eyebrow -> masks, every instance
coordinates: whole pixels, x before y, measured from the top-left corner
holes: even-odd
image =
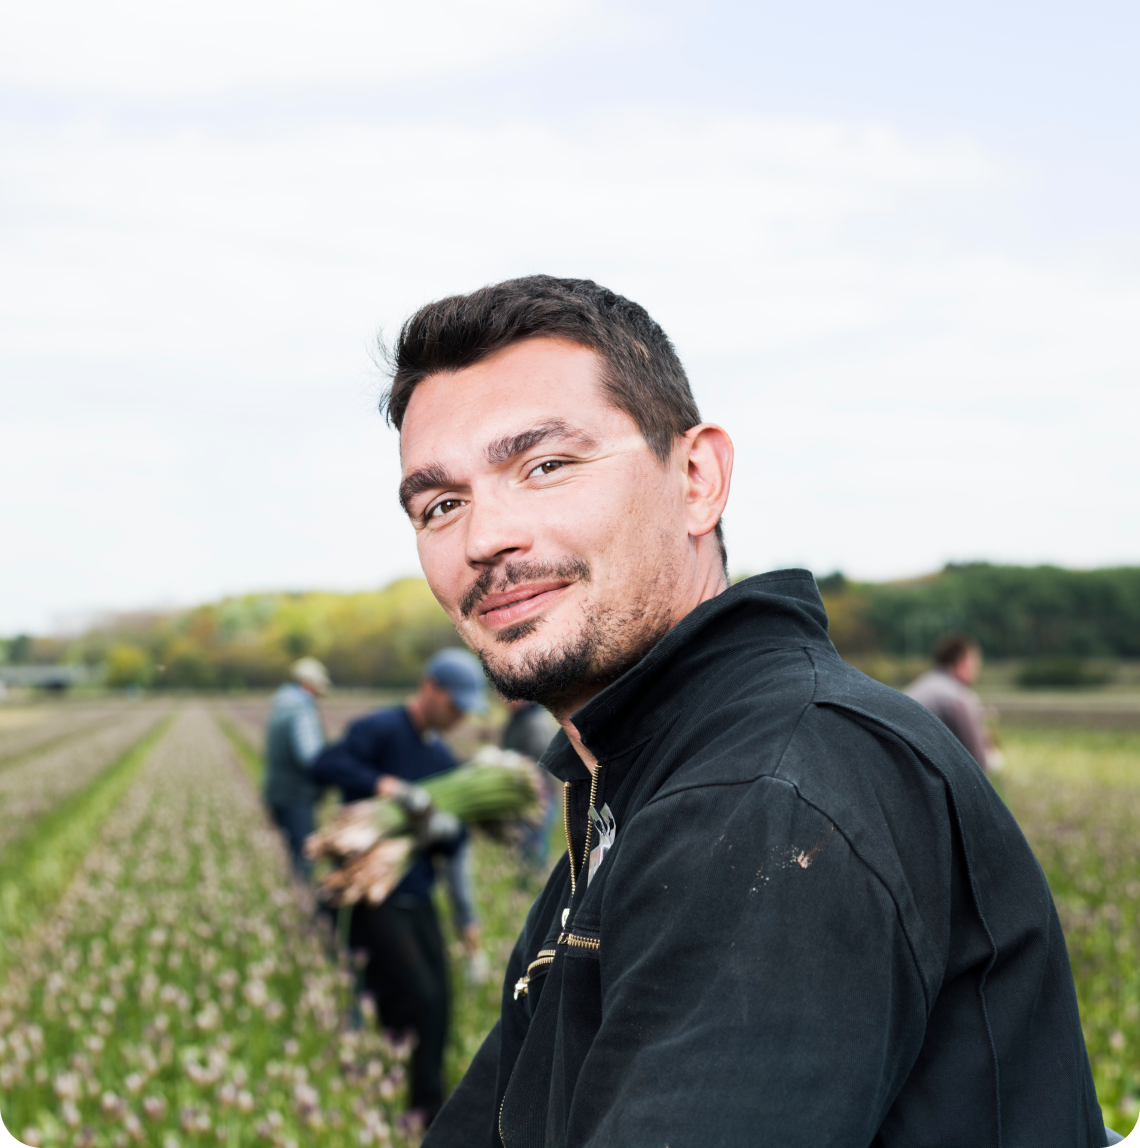
[[[484,456],[490,465],[500,465],[550,439],[569,439],[586,451],[596,449],[597,441],[585,431],[558,418],[527,430],[495,440],[484,449]],[[440,464],[429,464],[405,476],[399,487],[399,499],[404,512],[410,514],[410,500],[423,491],[459,485]]]
[[[400,484],[398,494],[400,503],[405,513],[410,514],[410,501],[414,496],[427,490],[456,485],[450,475],[439,464],[430,464],[409,474]]]
[[[490,464],[497,465],[508,461],[544,442],[554,438],[571,439],[588,451],[596,448],[596,440],[586,432],[560,419],[555,419],[528,430],[493,441],[485,449],[484,454]]]

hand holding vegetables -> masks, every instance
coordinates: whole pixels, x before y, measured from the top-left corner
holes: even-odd
[[[467,764],[413,786],[394,778],[383,787],[394,796],[346,804],[333,824],[309,837],[304,848],[309,859],[329,858],[340,864],[321,885],[322,893],[335,904],[346,905],[364,899],[377,905],[391,893],[414,861],[415,851],[458,836],[461,823],[473,824],[521,817],[536,806],[540,790],[534,764],[520,755],[486,746]]]

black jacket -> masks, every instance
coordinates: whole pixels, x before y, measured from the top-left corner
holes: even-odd
[[[595,807],[608,805],[617,823],[615,842],[588,887],[584,870],[591,778],[561,732],[542,763],[565,781],[570,848],[532,909],[508,967],[500,1019],[429,1132],[423,1148],[519,1148],[847,1148],[1088,1148],[1105,1144],[1062,931],[1044,876],[1016,824],[970,755],[929,711],[841,662],[826,636],[826,615],[810,573],[789,570],[750,579],[692,611],[642,661],[573,716],[582,739],[599,760]]]

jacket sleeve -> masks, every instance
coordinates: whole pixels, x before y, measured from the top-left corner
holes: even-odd
[[[785,1148],[823,1144],[838,1148],[867,1148],[920,1050],[927,1008],[925,989],[891,896],[833,823],[783,781],[771,778],[747,784],[712,786],[661,797],[633,819],[604,886],[599,972],[601,1026],[567,1102],[568,1144],[605,1148],[634,1144],[747,1144],[760,1148]],[[604,921],[623,922],[608,933]]]
[[[360,800],[374,795],[377,779],[382,772],[383,740],[368,718],[352,723],[343,739],[322,751],[312,764],[310,771],[312,778],[320,784],[339,787],[346,801]]]

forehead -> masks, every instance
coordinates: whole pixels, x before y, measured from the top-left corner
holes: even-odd
[[[562,339],[534,338],[512,345],[469,368],[428,377],[415,387],[401,427],[401,457],[404,473],[429,463],[453,464],[482,455],[487,445],[538,425],[560,420],[598,435],[620,433],[635,425],[630,417],[612,405],[600,384],[601,360],[593,350]]]

